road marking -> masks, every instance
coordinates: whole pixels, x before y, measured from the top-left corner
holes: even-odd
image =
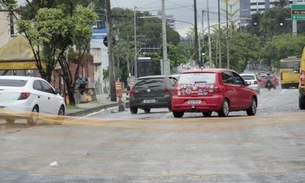
[[[118,108],[119,107],[110,107],[112,108],[103,109],[99,111],[91,113],[83,117],[88,117],[99,114],[99,113],[110,110],[114,110]]]
[[[288,90],[286,89],[285,89],[281,91],[280,94],[282,94]]]

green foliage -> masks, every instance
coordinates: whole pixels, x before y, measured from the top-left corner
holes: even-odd
[[[300,58],[302,51],[302,50],[304,46],[305,38],[304,34],[301,34],[297,36],[295,36],[291,34],[287,34],[276,37],[273,41],[268,42],[264,48],[262,50],[261,55],[267,63],[276,67],[278,67],[281,59],[286,58],[290,56],[295,56],[299,58]]]
[[[246,66],[248,60],[249,61],[255,61],[259,60],[261,45],[260,39],[256,36],[252,35],[248,33],[241,33],[233,32],[232,36],[230,39],[230,67],[240,72],[242,72]]]
[[[0,0],[0,9],[15,9],[17,6],[17,0]]]

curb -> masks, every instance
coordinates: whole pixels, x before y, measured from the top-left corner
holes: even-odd
[[[110,108],[114,107],[118,107],[123,106],[119,104],[121,103],[114,103],[112,104],[108,104],[104,105],[91,108],[87,109],[86,109],[79,111],[72,112],[68,114],[65,115],[67,116],[84,116],[92,113],[97,112],[101,110]],[[129,106],[129,102],[124,104]],[[120,112],[122,111],[124,110],[120,110]]]

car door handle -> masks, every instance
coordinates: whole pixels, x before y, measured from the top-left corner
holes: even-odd
[[[37,97],[40,98],[40,96]]]
[[[50,97],[47,98],[50,100]]]

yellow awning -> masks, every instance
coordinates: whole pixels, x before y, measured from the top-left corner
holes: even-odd
[[[28,40],[25,36],[19,35],[18,36],[0,48],[0,70],[36,70],[37,68],[35,64],[36,63],[35,58]]]

